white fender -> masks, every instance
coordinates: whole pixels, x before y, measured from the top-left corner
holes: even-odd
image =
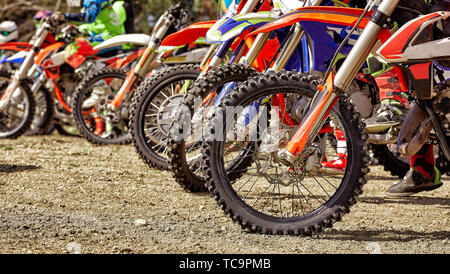
[[[417,60],[424,60],[444,58],[450,58],[450,38],[445,38],[439,40],[428,42],[413,46],[408,47],[403,54],[405,59],[410,61]]]
[[[93,48],[95,50],[101,50],[119,46],[126,44],[133,44],[139,46],[145,46],[149,42],[151,37],[149,35],[143,34],[123,34],[125,35],[121,35],[115,36],[105,41],[98,45]]]
[[[13,60],[18,59],[25,58],[27,54],[28,53],[24,51],[20,51],[18,52],[13,55],[6,58],[6,60]]]

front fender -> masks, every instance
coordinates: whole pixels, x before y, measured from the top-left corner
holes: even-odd
[[[60,49],[64,44],[63,42],[57,42],[41,50],[36,56],[35,63],[40,66],[43,66],[43,62],[50,54],[51,53]]]
[[[302,21],[311,21],[329,24],[336,24],[344,26],[353,27],[363,13],[363,9],[354,8],[336,7],[315,6],[311,7],[305,7],[297,9],[266,24],[249,34],[251,36],[272,31],[286,27]],[[362,28],[366,26],[370,19],[372,12],[369,12],[357,27]]]
[[[133,44],[137,46],[145,46],[150,40],[150,36],[145,34],[123,34],[125,35],[121,35],[115,36],[95,46],[94,46],[93,50],[98,51],[106,49],[113,48],[127,44]]]
[[[217,20],[213,20],[211,21],[207,21],[195,23],[179,31],[167,36],[162,42],[160,46],[167,47],[177,47],[186,45],[194,42],[201,38],[205,37],[208,30],[216,24]]]
[[[262,12],[242,14],[231,18],[224,18],[219,20],[207,33],[206,38],[208,43],[219,43],[227,41],[236,37],[242,34],[242,33],[250,28],[256,28],[261,26],[273,20],[274,18],[271,13],[266,11],[262,11]]]

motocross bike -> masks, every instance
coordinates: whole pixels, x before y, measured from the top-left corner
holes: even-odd
[[[64,135],[72,135],[67,129],[73,130],[73,122],[70,116],[71,111],[70,104],[73,92],[76,88],[78,83],[89,75],[98,70],[105,67],[117,69],[128,69],[137,59],[142,52],[142,49],[134,48],[125,51],[121,49],[123,45],[132,45],[140,47],[144,46],[150,37],[144,34],[127,34],[115,36],[93,47],[82,37],[76,38],[74,42],[68,44],[68,46],[62,45],[60,48],[50,52],[43,50],[39,53],[47,56],[36,59],[36,62],[31,71],[35,68],[39,72],[35,82],[35,89],[46,87],[53,90],[56,98],[54,123],[58,132]],[[42,128],[45,120],[40,116],[36,116],[37,124],[34,128],[38,130],[41,128],[40,132],[45,132]],[[42,110],[41,114],[46,113]]]
[[[175,115],[173,132],[168,137],[168,146],[171,169],[179,183],[191,190],[206,190],[201,168],[202,158],[200,151],[202,125],[208,118],[208,109],[212,106],[217,105],[236,84],[257,73],[244,64],[253,64],[253,58],[250,54],[241,60],[242,65],[230,65],[212,70],[203,77],[198,79],[197,82],[187,95],[188,99],[181,104],[175,104],[179,112]],[[309,70],[323,71],[327,69],[326,65],[333,56],[338,44],[332,42],[345,37],[346,26],[339,25],[339,21],[335,21],[325,26],[312,26],[316,31],[306,38],[305,32],[300,25],[277,33],[278,40],[283,42],[282,47],[276,44],[270,46],[266,45],[265,49],[272,52],[267,62],[261,62],[265,58],[256,59],[254,67],[260,72],[267,68],[273,71],[279,71],[283,68],[290,70],[311,71]],[[250,18],[254,22],[265,13],[252,13],[229,18],[210,30],[207,37],[209,41],[224,42],[232,38],[229,29],[236,34],[239,24],[248,27]],[[356,100],[362,104],[361,108],[367,117],[371,116],[373,109],[371,105],[376,103],[377,88],[368,76],[361,73],[360,77],[352,85],[352,99]],[[390,156],[389,168],[394,172],[400,172],[400,176],[407,172],[410,166],[394,157],[387,148],[380,147],[376,151],[377,155]],[[351,48],[352,42],[339,52],[343,57]],[[316,49],[313,56],[308,50],[321,46],[320,53]],[[293,107],[292,102],[286,102],[287,107],[283,110],[287,111]],[[315,4],[323,4],[332,5],[333,3],[325,1],[319,1]],[[264,44],[268,37],[267,33],[260,41]],[[335,30],[331,41],[329,35],[330,30]],[[192,121],[188,123],[184,116],[192,117]],[[290,121],[291,127],[295,125],[292,119],[286,119]],[[191,134],[188,142],[185,133]],[[271,60],[274,51],[277,58]],[[257,56],[261,57],[265,55],[263,51]],[[331,133],[328,138],[336,138]],[[324,50],[323,45],[328,45]],[[288,101],[292,98],[284,98]],[[192,113],[195,108],[196,114]],[[289,115],[281,114],[286,117]],[[237,149],[232,146],[230,148]]]
[[[309,21],[333,22],[337,19],[352,28],[341,45],[345,44],[358,27],[362,32],[349,54],[335,74],[330,67],[323,79],[303,73],[281,71],[254,77],[229,94],[219,109],[213,114],[207,127],[207,141],[203,143],[204,171],[209,183],[209,187],[221,208],[243,227],[261,233],[308,235],[331,226],[343,216],[356,201],[355,197],[361,194],[368,170],[367,135],[360,117],[346,92],[371,51],[381,44],[389,45],[392,40],[389,28],[399,14],[413,11],[415,17],[423,11],[417,1],[406,1],[400,5],[398,0],[385,1],[369,1],[365,10],[330,7],[307,7],[296,10],[258,29],[252,35],[270,32],[277,29],[299,23],[305,29]],[[217,137],[226,136],[225,128],[232,131],[257,132],[256,136],[241,140],[253,146],[239,144],[236,154],[251,154],[251,161],[238,176],[228,176],[226,168],[229,163],[224,157],[224,152],[231,143]],[[348,164],[342,174],[330,174],[321,166],[321,162],[334,147],[329,144],[325,128],[330,124],[335,130],[339,129],[345,138]],[[282,116],[272,132],[267,130],[273,121],[266,116],[277,117],[282,104],[278,103],[280,97],[305,97],[308,93],[315,96],[303,109],[299,126],[293,129],[284,125]],[[243,110],[227,120],[226,108],[238,106]],[[241,119],[250,120],[257,130],[249,131]],[[396,36],[407,40],[416,33],[407,35],[401,29]],[[423,16],[421,20],[427,20],[437,14]],[[412,21],[405,25],[412,24],[415,31],[419,26]],[[397,52],[391,51],[392,56],[396,56],[401,48],[397,47]],[[399,79],[407,86],[406,76]],[[439,144],[445,144],[445,139],[439,138]],[[439,127],[433,122],[434,129],[439,131]],[[415,84],[415,93],[420,87]]]
[[[223,43],[214,43],[210,48],[209,54],[207,54],[199,66],[191,65],[179,66],[167,69],[160,72],[142,83],[136,96],[133,100],[132,117],[130,125],[133,138],[133,143],[140,157],[150,166],[165,169],[171,166],[167,159],[167,154],[170,147],[167,143],[171,122],[174,112],[187,95],[197,79],[202,78],[211,69],[225,62],[233,63],[239,60],[248,50],[255,60],[264,43],[261,39],[245,41],[238,36],[244,33],[247,28],[240,28]],[[253,1],[240,1],[239,4],[234,3],[228,10],[226,14],[219,14],[220,20],[211,24],[197,23],[167,37],[161,44],[174,46],[185,43],[206,35],[207,32],[216,30],[215,26],[232,16],[239,13],[245,14],[251,11],[270,10],[270,1]],[[177,181],[184,187],[193,191],[204,190],[202,186],[191,185],[182,175],[177,177]],[[271,20],[269,14],[265,13],[259,20],[260,25]],[[250,70],[246,70],[242,75],[235,74],[239,78],[246,79]],[[235,53],[229,54],[231,48]],[[254,18],[247,18],[255,22]]]
[[[129,110],[134,91],[142,79],[155,71],[160,70],[162,66],[172,66],[178,64],[192,64],[199,63],[203,58],[208,50],[206,47],[198,47],[203,43],[202,39],[196,39],[182,45],[172,46],[160,46],[161,42],[166,36],[183,27],[190,19],[189,13],[179,4],[170,7],[160,18],[154,29],[150,39],[146,42],[146,47],[140,55],[136,65],[128,72],[115,69],[104,69],[93,74],[80,83],[73,96],[72,107],[72,117],[79,132],[91,142],[95,144],[125,144],[131,142],[131,136],[128,128]],[[203,25],[211,24],[207,22]]]

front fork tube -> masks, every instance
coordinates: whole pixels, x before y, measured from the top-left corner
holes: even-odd
[[[163,20],[162,20],[147,46],[135,67],[131,69],[120,89],[111,102],[107,106],[108,111],[116,112],[126,94],[130,93],[133,89],[136,83],[139,79],[143,79],[150,71],[154,69],[154,62],[158,54],[157,50],[163,38],[166,34],[173,22],[170,16],[165,16]]]
[[[217,48],[217,44],[214,44],[210,46],[209,49],[207,53],[200,64],[200,67],[203,68],[208,65],[208,63],[213,56]]]
[[[28,52],[23,64],[21,65],[20,69],[16,71],[9,83],[9,84],[6,89],[3,93],[0,99],[0,111],[4,110],[7,106],[12,95],[17,88],[18,88],[21,81],[23,79],[26,77],[27,70],[30,68],[33,63],[34,59],[35,51],[33,49]]]
[[[305,147],[308,147],[313,141],[325,122],[332,108],[335,106],[339,99],[339,95],[331,90],[324,89],[324,90],[318,92],[312,102],[311,108],[305,118],[302,122],[300,127],[285,148],[284,152],[289,162],[301,155]]]
[[[219,45],[221,46],[216,47],[213,56],[212,56],[210,61],[203,68],[199,77],[200,78],[202,77],[212,68],[219,66],[222,60],[225,56],[231,46],[232,46],[233,40],[230,40],[226,42]]]
[[[279,72],[285,67],[293,53],[297,48],[301,41],[305,33],[298,22],[294,27],[294,29],[288,40],[283,45],[279,55],[271,68],[267,68],[266,71],[274,71]],[[251,111],[250,112],[250,108],[246,108],[244,112],[247,118],[245,120],[245,126],[251,123],[252,120],[257,117],[257,112]],[[268,35],[262,38],[267,40],[270,33],[264,33]],[[254,59],[250,59],[250,61],[255,60],[257,55],[257,53]],[[263,48],[260,46],[258,52]],[[254,105],[250,107],[255,107]],[[223,97],[224,95],[220,96]]]
[[[241,58],[239,62],[247,64],[248,66],[252,66],[255,61],[256,61],[258,55],[263,48],[269,38],[270,34],[270,32],[266,33],[258,34],[254,40],[248,52],[245,57]]]
[[[309,110],[302,122],[300,127],[294,136],[284,149],[280,151],[282,158],[292,163],[300,156],[308,153],[303,149],[313,142],[321,126],[329,115],[331,109],[339,99],[338,94],[345,92],[376,43],[378,35],[382,27],[370,20],[360,37],[340,68],[334,79],[331,72],[327,77],[325,86],[319,86],[319,91],[311,102]],[[388,16],[390,16],[400,0],[393,0],[391,1],[383,1],[378,10]]]
[[[269,70],[275,71],[278,72],[282,70],[286,65],[294,52],[296,50],[302,39],[305,34],[305,31],[304,31],[299,23],[295,23],[294,30],[283,47],[280,52],[279,56],[276,60],[273,65]]]
[[[46,73],[42,72],[38,79],[36,79],[33,83],[31,90],[34,95],[37,95],[37,93],[42,86],[45,82],[47,78],[46,79],[45,74]]]
[[[128,74],[118,93],[116,94],[114,98],[107,106],[107,111],[105,120],[106,132],[112,132],[113,127],[112,124],[119,121],[114,121],[117,117],[116,113],[125,95],[132,92],[138,80],[141,79],[140,76],[135,74],[135,70],[132,69]]]
[[[124,82],[121,86],[118,92],[112,101],[108,103],[107,108],[107,112],[105,121],[107,133],[112,131],[113,113],[117,111],[123,100],[126,95],[132,92],[138,80],[144,78],[147,73],[148,68],[148,64],[151,64],[155,58],[156,54],[155,50],[152,50],[152,48],[148,47],[141,57],[136,67],[132,68],[128,74]]]
[[[45,26],[41,26],[38,32],[38,38],[33,42],[33,47],[26,55],[25,59],[20,68],[16,71],[9,84],[5,91],[0,99],[0,110],[3,110],[7,106],[12,93],[12,92],[18,88],[20,81],[24,79],[27,75],[28,70],[32,66],[34,62],[34,58],[37,50],[43,43],[49,31]]]
[[[200,79],[206,75],[209,70],[218,66],[219,66],[225,56],[232,45],[235,39],[232,39],[223,43],[218,46],[215,44],[211,46],[209,51],[203,60],[201,66],[201,71],[198,79]],[[244,50],[246,50],[245,46],[243,40],[236,51],[237,53],[230,59],[230,63],[235,61],[238,57],[242,56]],[[186,83],[183,89],[187,89]]]
[[[108,108],[114,110],[118,108],[126,94],[132,91],[135,84],[139,79],[143,79],[153,68],[152,64],[156,58],[157,54],[156,50],[158,46],[156,42],[152,40],[149,44],[141,57],[135,67],[131,69],[126,78],[120,89],[111,102],[109,103]]]

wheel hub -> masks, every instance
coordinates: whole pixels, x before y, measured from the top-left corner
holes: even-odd
[[[157,123],[159,129],[163,134],[167,136],[169,133],[170,128],[175,111],[178,109],[183,98],[183,94],[178,94],[168,98],[164,101],[162,103],[159,108],[157,117],[158,117]]]

